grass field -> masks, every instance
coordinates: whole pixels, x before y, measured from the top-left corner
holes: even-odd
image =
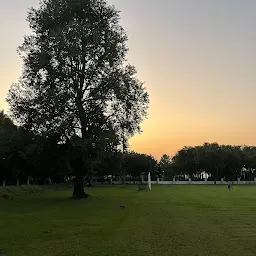
[[[81,201],[74,201],[67,198],[71,195],[71,189],[64,188],[56,190],[48,189],[35,191],[27,196],[23,193],[19,196],[18,189],[13,195],[12,200],[0,199],[0,255],[30,256],[48,256],[52,255],[67,256],[111,256],[117,256],[184,255],[201,256],[212,255],[245,256],[256,255],[256,186],[236,186],[230,193],[225,186],[209,186],[153,186],[152,191],[145,191],[137,192],[134,186],[120,187],[109,187],[91,188],[87,190],[91,197]],[[125,209],[119,208],[120,204],[124,205]]]

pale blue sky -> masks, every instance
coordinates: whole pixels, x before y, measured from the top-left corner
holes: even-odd
[[[129,59],[138,69],[140,78],[145,82],[151,97],[150,112],[149,119],[143,123],[144,133],[132,139],[131,144],[132,148],[141,152],[151,153],[158,157],[163,153],[173,154],[180,146],[199,144],[205,141],[236,144],[256,144],[256,119],[254,114],[256,107],[255,99],[256,93],[256,0],[177,0],[111,0],[121,11],[122,24],[128,33],[130,50]],[[38,0],[0,0],[0,28],[1,32],[0,63],[0,108],[7,108],[4,102],[8,88],[12,82],[16,82],[21,71],[21,62],[16,53],[16,47],[22,43],[24,33],[28,33],[28,25],[25,20],[28,7],[38,4]]]

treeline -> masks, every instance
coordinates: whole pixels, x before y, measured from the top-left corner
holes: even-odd
[[[177,152],[172,159],[173,174],[185,174],[193,179],[202,179],[201,173],[205,173],[209,175],[209,179],[216,181],[222,178],[226,180],[237,180],[238,177],[244,180],[252,180],[255,176],[254,170],[256,169],[256,146],[243,146],[221,145],[217,143],[205,143],[201,146],[189,147],[185,147]]]
[[[36,184],[57,183],[71,181],[75,174],[83,169],[84,162],[84,143],[79,136],[74,136],[62,142],[60,135],[44,136],[35,135],[32,131],[28,131],[22,128],[15,126],[10,118],[5,115],[4,112],[0,112],[0,180],[7,185],[23,184],[32,183]],[[89,141],[85,149],[89,152],[90,158],[86,160],[87,170],[85,174],[85,178],[89,183],[95,178],[101,181],[105,181],[108,177],[125,180],[130,179],[139,181],[141,173],[146,173],[151,170],[156,170],[157,162],[152,156],[131,152],[123,154],[117,147],[111,143],[102,150],[99,143],[96,147],[92,147]]]
[[[234,180],[238,178],[247,180],[251,180],[255,177],[254,170],[256,167],[256,147],[244,146],[219,145],[216,143],[205,143],[203,146],[185,147],[178,151],[172,158],[167,155],[163,155],[159,162],[153,156],[134,152],[128,152],[124,153],[114,147],[109,147],[99,154],[100,148],[95,148],[89,152],[91,154],[95,153],[95,157],[92,157],[93,161],[86,163],[89,165],[85,178],[89,183],[94,179],[105,181],[114,179],[123,181],[130,180],[137,181],[141,179],[141,175],[146,174],[151,171],[153,180],[159,179],[163,180],[180,179],[184,179],[189,177],[194,180],[204,179],[203,173],[207,174],[207,178],[213,180],[219,180],[224,177],[227,180]],[[79,137],[72,137],[61,144],[61,138],[57,134],[53,136],[41,136],[35,135],[31,132],[17,127],[13,123],[3,112],[0,112],[0,181],[4,181],[6,185],[22,184],[30,183],[43,184],[50,182],[56,183],[69,181],[79,169],[83,167],[83,148],[80,144]]]

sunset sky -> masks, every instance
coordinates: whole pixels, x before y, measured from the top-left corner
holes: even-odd
[[[121,12],[121,21],[129,37],[129,61],[136,66],[140,80],[144,81],[150,96],[150,105],[148,119],[142,123],[143,133],[134,137],[130,142],[131,148],[139,152],[152,154],[158,158],[164,153],[172,155],[182,146],[201,144],[206,141],[227,144],[256,144],[256,14],[256,0],[251,0],[110,0],[110,4],[115,4]],[[0,0],[0,28],[1,32],[0,49],[0,109],[8,109],[5,99],[8,89],[12,82],[17,81],[21,73],[21,61],[16,52],[16,47],[22,43],[24,35],[29,33],[28,24],[25,20],[28,8],[37,4],[39,0]]]

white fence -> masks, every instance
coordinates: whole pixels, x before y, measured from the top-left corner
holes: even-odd
[[[169,181],[161,181],[159,180],[155,181],[151,181],[152,184],[167,185],[214,185],[215,183],[214,181],[206,181],[208,180],[202,181],[193,181],[189,179],[190,180],[182,181],[175,181],[177,180]],[[256,184],[256,178],[254,178],[254,181],[241,181],[238,177],[237,181],[232,181],[232,184],[241,185],[243,185]],[[222,179],[221,181],[216,181],[216,186],[217,185],[223,185],[228,183]],[[123,183],[120,181],[112,181],[114,182],[112,183],[117,185]],[[135,182],[133,181],[127,181],[126,184],[135,184]],[[145,181],[144,183],[146,184],[147,182]]]

